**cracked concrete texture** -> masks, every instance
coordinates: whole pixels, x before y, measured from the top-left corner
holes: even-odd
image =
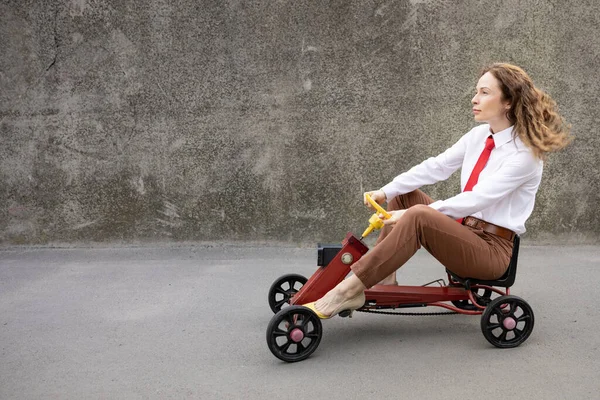
[[[362,231],[369,214],[360,204],[363,190],[377,188],[416,163],[447,148],[474,125],[469,112],[469,102],[479,69],[488,62],[501,60],[523,65],[538,85],[554,96],[577,138],[573,146],[549,159],[535,209],[528,223],[527,239],[542,241],[598,242],[599,224],[600,177],[596,163],[600,143],[595,131],[598,98],[599,4],[591,1],[538,2],[488,1],[441,2],[437,1],[232,2],[71,0],[42,2],[1,0],[0,9],[0,169],[0,241],[9,244],[209,240],[273,240],[296,243],[339,240],[349,230]],[[446,182],[424,189],[435,198],[451,197],[458,191],[458,175]]]

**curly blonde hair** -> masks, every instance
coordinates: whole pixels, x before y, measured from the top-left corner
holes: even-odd
[[[546,159],[548,153],[562,149],[572,141],[573,137],[570,133],[570,126],[558,112],[557,104],[548,94],[535,87],[531,79],[524,70],[519,67],[505,63],[495,63],[483,68],[480,77],[489,71],[498,81],[504,98],[510,102],[510,108],[506,116],[514,125],[514,132],[533,152],[538,159]]]

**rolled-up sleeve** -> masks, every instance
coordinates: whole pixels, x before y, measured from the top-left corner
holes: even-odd
[[[478,182],[471,191],[463,192],[453,197],[441,201],[437,201],[429,205],[431,207],[453,218],[462,218],[483,210],[491,206],[529,180],[538,175],[542,165],[541,161],[537,160],[531,152],[522,151],[504,161],[496,171]]]
[[[397,176],[392,181],[381,188],[385,193],[388,200],[398,195],[408,193],[423,186],[445,180],[457,170],[461,167],[467,148],[467,136],[472,132],[470,131],[451,147],[436,157],[432,157],[413,167],[409,170]]]

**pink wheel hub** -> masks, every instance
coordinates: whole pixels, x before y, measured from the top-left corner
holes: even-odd
[[[512,330],[516,327],[516,323],[515,319],[511,317],[508,317],[503,320],[503,325],[506,329],[511,330]]]
[[[302,330],[298,328],[294,328],[290,333],[290,337],[293,342],[297,343],[301,342],[304,338],[304,334]]]

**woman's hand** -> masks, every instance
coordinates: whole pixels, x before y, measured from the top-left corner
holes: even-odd
[[[382,219],[385,226],[391,226],[398,222],[406,210],[394,210],[390,211],[386,211],[391,215],[391,218],[387,219],[383,219],[383,215],[379,213],[379,218]]]
[[[369,195],[376,203],[380,205],[386,201],[386,195],[384,191],[380,190],[375,190],[377,191],[373,191],[365,192],[363,195],[363,200],[365,205],[369,208],[373,209],[373,207],[366,199],[366,195]]]

